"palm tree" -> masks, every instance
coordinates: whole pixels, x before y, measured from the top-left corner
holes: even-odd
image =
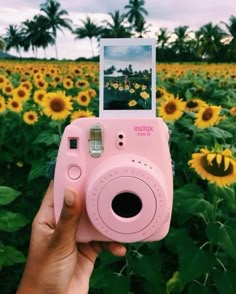
[[[145,3],[145,1],[143,0],[129,0],[129,4],[127,5],[125,5],[125,9],[129,10],[128,11],[125,16],[126,16],[129,22],[134,25],[136,31],[140,24],[139,23],[144,20],[146,15],[148,15],[148,14],[147,10],[143,7]]]
[[[229,58],[230,61],[236,61],[236,16],[231,15],[231,18],[230,16],[229,21],[230,23],[228,24],[224,22],[222,23],[224,23],[226,27],[229,32],[229,36],[230,40],[227,47],[227,54]]]
[[[54,37],[52,33],[49,29],[48,19],[45,16],[41,15],[35,15],[33,19],[34,20],[26,20],[26,21],[22,23],[23,47],[26,52],[31,46],[34,53],[35,51],[36,57],[37,55],[37,49],[41,47],[43,48],[45,53],[45,58],[46,56],[46,51],[45,51],[48,45],[53,45],[55,41]]]
[[[199,28],[199,34],[201,35],[200,39],[201,53],[203,58],[207,58],[211,61],[220,59],[219,58],[220,49],[221,51],[223,45],[221,41],[226,35],[226,33],[217,25],[213,25],[211,22]]]
[[[143,38],[143,35],[148,34],[146,33],[150,32],[149,28],[151,25],[146,23],[146,20],[145,19],[141,19],[138,23],[136,27],[136,32],[138,33],[138,37],[141,38]]]
[[[131,33],[130,28],[125,26],[125,16],[124,14],[120,14],[120,12],[121,11],[117,10],[113,13],[109,13],[109,14],[111,18],[111,22],[106,20],[103,22],[105,26],[103,28],[101,32],[101,37],[106,38],[127,38],[131,37],[132,34]]]
[[[189,37],[188,26],[180,26],[174,29],[174,34],[176,38],[176,40],[172,42],[172,47],[175,51],[177,55],[179,55],[180,60],[183,60],[184,58],[184,54],[186,54],[188,50],[188,45]]]
[[[94,52],[92,39],[94,38],[98,38],[101,32],[102,29],[99,25],[98,27],[88,15],[86,19],[87,20],[81,20],[83,24],[83,26],[81,27],[77,27],[74,31],[73,33],[76,35],[75,39],[80,39],[89,38],[91,47],[92,55],[94,58]]]
[[[19,54],[21,58],[20,47],[22,47],[22,35],[21,28],[16,25],[9,25],[7,29],[6,28],[6,33],[4,38],[6,43],[6,51],[11,50],[9,49],[14,48]]]
[[[171,36],[170,37],[170,33],[169,33],[167,28],[160,28],[159,34],[158,32],[157,35],[157,46],[161,48],[161,49],[165,49],[165,47],[166,47],[169,40]]]
[[[62,28],[64,28],[68,29],[72,32],[72,26],[71,28],[72,23],[71,19],[63,17],[68,15],[68,13],[66,10],[62,9],[60,3],[55,0],[46,0],[45,2],[40,5],[40,11],[44,12],[45,13],[45,17],[48,19],[48,23],[51,30],[55,39],[55,45],[56,57],[58,60],[58,52],[56,42],[57,32],[58,30],[63,31]]]
[[[6,44],[3,38],[1,36],[0,39],[0,51],[4,51],[6,46]]]

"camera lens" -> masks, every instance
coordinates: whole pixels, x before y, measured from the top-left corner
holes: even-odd
[[[142,203],[139,197],[136,195],[132,193],[128,192],[125,192],[121,193],[116,196],[115,197],[112,202],[112,208],[115,213],[119,216],[125,218],[130,218],[135,216],[141,211],[142,207]]]

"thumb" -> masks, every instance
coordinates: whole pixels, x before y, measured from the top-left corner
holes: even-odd
[[[77,228],[81,213],[81,202],[78,193],[72,190],[66,189],[64,193],[64,201],[60,217],[55,229],[54,233],[56,238],[58,242],[63,242],[63,244],[77,241],[75,239]]]

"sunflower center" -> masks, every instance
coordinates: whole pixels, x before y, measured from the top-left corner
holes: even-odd
[[[0,83],[3,83],[4,81],[4,80],[1,76],[0,78]]]
[[[188,101],[186,104],[187,107],[190,108],[194,108],[198,106],[198,103],[194,101],[190,100],[192,101]]]
[[[18,92],[18,96],[22,98],[23,97],[25,96],[25,92],[23,90],[19,90]]]
[[[11,92],[12,90],[12,88],[10,87],[6,87],[5,90],[7,92]]]
[[[12,104],[13,109],[14,108],[18,108],[19,104],[17,101],[13,101]]]
[[[42,100],[44,96],[43,94],[39,94],[38,96],[38,100],[41,101],[42,101]]]
[[[65,108],[65,104],[63,100],[59,98],[56,98],[52,100],[50,104],[51,109],[55,112],[60,112],[64,110]]]
[[[165,112],[168,114],[173,114],[176,110],[177,108],[175,103],[173,102],[168,102],[165,107]]]
[[[32,121],[36,118],[35,117],[33,114],[29,114],[31,115],[28,115],[28,119]]]
[[[209,164],[207,160],[207,156],[203,156],[205,157],[202,157],[201,162],[204,169],[210,174],[214,176],[221,177],[227,176],[233,173],[233,166],[231,162],[230,163],[227,169],[225,171],[224,162],[224,155],[221,162],[219,165],[216,161],[216,159],[215,157],[213,161],[212,159],[211,165]]]
[[[203,112],[202,117],[202,119],[205,121],[207,121],[211,119],[213,115],[213,111],[212,108],[208,108]]]
[[[82,103],[83,102],[87,102],[87,100],[88,100],[86,95],[82,95],[81,98]]]

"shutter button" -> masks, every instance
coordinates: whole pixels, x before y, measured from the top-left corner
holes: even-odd
[[[70,179],[75,180],[77,180],[81,175],[81,169],[77,166],[73,166],[69,167],[68,171],[68,175]]]

